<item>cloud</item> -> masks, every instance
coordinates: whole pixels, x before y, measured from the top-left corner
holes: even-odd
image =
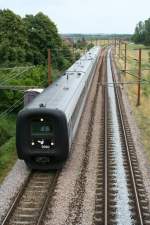
[[[0,0],[0,9],[8,8],[21,15],[22,17],[26,14],[35,14],[40,11],[46,14],[54,21],[58,28],[60,32],[67,33],[71,32],[96,33],[132,33],[138,21],[143,20],[148,18],[149,16],[150,1],[148,0],[136,1],[138,0],[74,0],[31,0]]]

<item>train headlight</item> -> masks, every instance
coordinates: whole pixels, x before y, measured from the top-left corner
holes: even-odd
[[[54,146],[54,142],[51,142],[51,146]]]

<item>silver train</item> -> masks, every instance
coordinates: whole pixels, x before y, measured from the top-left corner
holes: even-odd
[[[58,169],[62,167],[68,157],[69,151],[77,130],[79,122],[92,81],[101,52],[101,47],[94,47],[77,61],[67,70],[63,76],[47,88],[19,112],[17,119],[16,130],[16,139],[17,153],[19,158],[24,160],[31,169],[44,170]]]

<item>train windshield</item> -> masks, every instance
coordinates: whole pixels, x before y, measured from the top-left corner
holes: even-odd
[[[36,121],[32,121],[31,126],[31,131],[32,135],[49,135],[52,133],[52,129],[53,130],[51,125],[47,122]]]

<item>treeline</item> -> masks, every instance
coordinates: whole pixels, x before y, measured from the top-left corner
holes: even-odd
[[[39,65],[47,63],[47,49],[50,48],[52,55],[52,63],[54,67],[60,70],[64,69],[72,63],[72,56],[71,52],[66,44],[62,40],[62,39],[58,33],[56,25],[49,19],[49,17],[40,12],[34,16],[35,15],[26,15],[23,19],[10,10],[6,10],[0,10],[0,67],[16,66],[23,65]]]
[[[135,43],[139,44],[150,45],[150,18],[144,21],[145,22],[140,21],[137,25],[135,29],[134,36],[133,34],[132,39]]]
[[[101,40],[109,40],[107,39],[111,40],[116,39],[126,40],[130,40],[132,35],[130,34],[63,34],[64,37],[67,37],[73,39],[75,41],[81,40],[83,39],[87,41],[88,39],[88,41]]]

